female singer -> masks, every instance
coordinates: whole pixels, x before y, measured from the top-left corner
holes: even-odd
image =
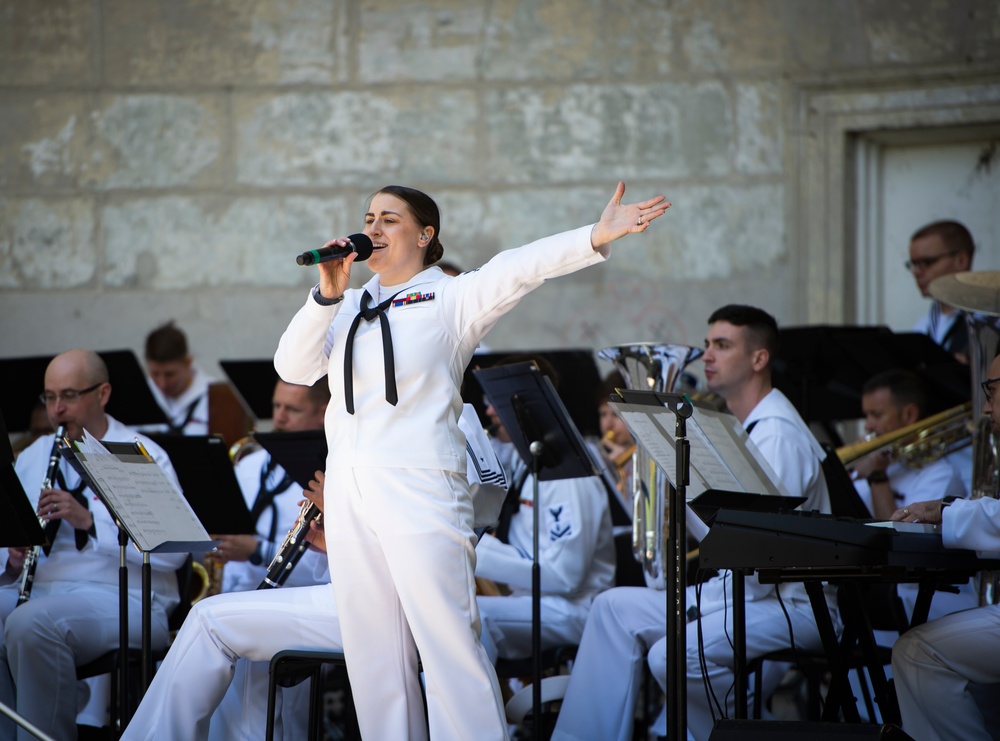
[[[621,204],[626,187],[621,181],[597,223],[498,254],[480,269],[451,278],[431,265],[442,257],[439,210],[431,197],[402,185],[383,188],[372,197],[363,229],[375,247],[367,263],[375,274],[362,289],[348,289],[354,255],[318,265],[320,281],[280,338],[274,365],[284,381],[308,385],[327,374],[332,392],[325,425],[329,450],[326,474],[327,547],[353,693],[364,739],[427,739],[435,739],[506,738],[506,723],[495,673],[480,642],[480,623],[475,600],[473,511],[466,474],[465,440],[457,425],[462,406],[459,389],[466,366],[481,339],[523,296],[547,280],[607,259],[612,241],[644,229],[670,207],[661,195],[635,204]],[[417,653],[426,679],[427,719],[425,723]],[[342,237],[325,245],[345,247],[349,241]]]

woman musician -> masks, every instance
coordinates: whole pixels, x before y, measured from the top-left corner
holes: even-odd
[[[376,275],[361,289],[349,289],[355,253],[318,265],[319,281],[281,338],[274,363],[283,380],[308,384],[328,375],[333,396],[326,417],[329,456],[327,462],[327,543],[332,579],[342,611],[341,624],[361,734],[367,738],[426,738],[429,730],[434,739],[506,738],[507,728],[496,675],[479,639],[480,624],[475,599],[473,509],[465,472],[464,439],[458,428],[461,377],[478,343],[505,313],[544,281],[601,262],[610,254],[610,243],[628,234],[644,231],[668,206],[662,197],[623,205],[624,183],[619,183],[598,223],[500,253],[479,269],[451,278],[432,265],[443,256],[438,206],[423,192],[400,186],[384,187],[371,198],[363,230],[375,247],[367,264]],[[427,717],[418,673],[418,650],[427,686]],[[346,248],[352,241],[344,236],[326,245]]]

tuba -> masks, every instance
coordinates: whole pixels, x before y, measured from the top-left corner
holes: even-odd
[[[666,505],[669,482],[666,473],[660,469],[652,458],[641,446],[637,446],[633,455],[632,468],[632,493],[633,554],[642,567],[647,586],[662,590],[666,588],[666,556],[665,545],[669,516]],[[682,345],[647,343],[636,343],[606,348],[598,352],[598,357],[614,364],[630,389],[658,391],[664,393],[673,392],[684,368],[703,354],[703,349]]]
[[[989,418],[982,414],[982,400],[980,384],[986,379],[989,365],[1000,349],[1000,271],[970,271],[943,276],[930,283],[929,291],[935,299],[962,310],[969,337],[968,359],[972,386],[971,430],[973,447],[972,464],[971,499],[986,496],[997,498],[1000,484],[1000,449]],[[978,582],[980,605],[992,605],[1000,602],[1000,572],[980,572]]]

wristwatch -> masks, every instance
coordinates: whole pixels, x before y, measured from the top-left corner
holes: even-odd
[[[890,482],[887,473],[883,470],[875,470],[865,480],[871,485]]]
[[[252,554],[250,555],[248,560],[250,564],[257,566],[262,564],[263,561],[262,544],[258,539],[256,547]]]

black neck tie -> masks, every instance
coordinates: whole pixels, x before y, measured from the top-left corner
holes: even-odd
[[[257,496],[251,509],[251,518],[255,525],[266,508],[271,507],[272,511],[271,527],[268,541],[274,543],[276,538],[278,521],[277,512],[274,500],[278,494],[283,492],[291,486],[292,480],[286,472],[281,480],[273,487],[268,487],[267,482],[278,463],[271,457],[261,469],[260,484]]]
[[[167,424],[169,433],[176,434],[183,434],[184,429],[192,419],[195,411],[195,409],[203,397],[197,397],[188,407],[184,418],[180,423],[175,425],[169,420]]]
[[[362,319],[369,323],[378,317],[381,327],[384,362],[385,386],[385,397],[387,402],[395,406],[398,400],[395,378],[393,349],[389,322],[385,312],[389,309],[393,300],[399,292],[374,307],[369,306],[373,299],[366,289],[364,290],[360,304],[360,311],[353,321],[347,335],[346,342],[344,374],[345,384],[345,402],[348,413],[353,415],[355,411],[353,392],[353,344],[356,333]]]
[[[495,535],[501,542],[508,543],[510,523],[513,516],[520,510],[520,494],[530,470],[525,467],[516,474],[502,505],[498,520],[498,524],[495,531]]]
[[[89,505],[82,493],[87,485],[84,480],[74,489],[70,490],[67,485],[60,469],[56,475],[56,483],[58,487],[69,492],[84,508],[89,510]],[[55,519],[48,522],[44,529],[49,546],[43,548],[44,553],[48,555],[63,519]],[[88,543],[88,531],[75,529],[76,548],[81,551]]]

